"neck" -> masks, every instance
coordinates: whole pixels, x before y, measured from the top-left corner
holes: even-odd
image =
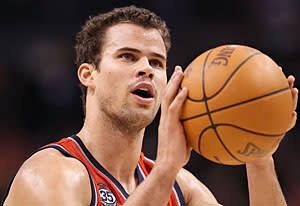
[[[81,138],[85,145],[97,161],[118,180],[129,193],[136,188],[135,170],[136,166],[137,166],[141,151],[144,132],[144,128],[138,131],[134,131],[118,127],[118,126],[112,123],[109,119],[102,116],[91,115],[87,116],[83,127],[77,135]]]

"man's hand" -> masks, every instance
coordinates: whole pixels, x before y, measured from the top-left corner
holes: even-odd
[[[183,127],[179,119],[181,108],[187,96],[187,90],[183,89],[178,94],[178,88],[183,77],[183,73],[181,67],[177,66],[164,92],[161,105],[161,115],[158,138],[158,148],[155,166],[154,166],[149,175],[136,189],[128,198],[124,205],[153,205],[166,206],[169,200],[175,180],[181,168],[186,164],[190,157],[191,149],[187,143]],[[158,185],[160,189],[157,189]]]
[[[291,75],[287,78],[288,81],[292,96],[293,100],[293,109],[294,111],[292,112],[292,116],[289,128],[286,130],[288,131],[290,130],[295,126],[297,118],[296,107],[297,109],[298,95],[298,89],[294,87],[295,77]]]
[[[191,149],[188,145],[185,135],[184,130],[179,118],[182,106],[187,96],[187,90],[188,89],[184,88],[178,93],[179,86],[184,76],[182,70],[181,66],[176,66],[173,74],[165,90],[161,105],[161,117],[160,121],[159,132],[158,149],[156,161],[158,165],[161,161],[165,166],[170,166],[177,172],[187,163],[190,157]]]
[[[250,198],[250,205],[260,205],[274,205],[278,206],[287,205],[283,195],[279,184],[277,178],[274,166],[273,156],[268,156],[261,159],[246,164],[247,170],[248,182]],[[290,130],[295,126],[297,118],[296,107],[297,109],[298,95],[298,89],[294,88],[294,84],[295,80],[294,76],[290,75],[287,79],[291,92],[293,100],[293,111],[291,115],[291,119],[290,124],[286,132]]]

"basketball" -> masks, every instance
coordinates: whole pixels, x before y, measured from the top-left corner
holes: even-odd
[[[256,49],[240,45],[224,45],[205,52],[192,61],[185,70],[183,79],[180,88],[184,87],[188,88],[188,96],[182,108],[182,113],[180,118],[184,128],[186,136],[191,147],[198,153],[204,157],[214,162],[227,165],[235,165],[244,164],[272,154],[276,149],[279,143],[283,137],[290,123],[292,111],[292,97],[287,80],[280,67],[269,57]]]

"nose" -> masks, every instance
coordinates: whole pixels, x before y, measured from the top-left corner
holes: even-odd
[[[154,71],[152,67],[149,63],[149,61],[147,57],[145,57],[140,59],[140,64],[136,65],[138,66],[136,72],[136,77],[141,77],[148,78],[152,80],[154,76]]]

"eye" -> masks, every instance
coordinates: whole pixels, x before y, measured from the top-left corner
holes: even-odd
[[[122,53],[124,54],[120,54],[118,57],[124,60],[129,61],[135,61],[135,59],[136,59],[134,55],[129,53]]]
[[[155,59],[151,60],[149,61],[151,62],[149,62],[152,67],[159,68],[164,68],[164,64],[160,61]]]

